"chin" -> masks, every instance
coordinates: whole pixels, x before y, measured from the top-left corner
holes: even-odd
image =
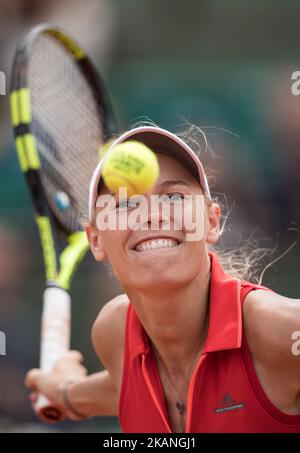
[[[175,265],[172,271],[171,266],[168,269],[158,266],[154,269],[149,268],[146,270],[141,272],[141,269],[135,272],[134,277],[134,281],[130,282],[129,285],[130,287],[135,288],[140,291],[156,291],[172,290],[183,287],[190,283],[193,279],[193,275],[185,275],[182,273],[182,269],[175,269]]]

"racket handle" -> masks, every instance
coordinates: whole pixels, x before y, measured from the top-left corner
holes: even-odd
[[[45,290],[43,297],[43,307],[41,332],[40,368],[45,371],[51,371],[55,363],[60,357],[64,353],[70,348],[70,332],[71,310],[71,300],[68,292],[58,287],[50,287]],[[60,410],[52,404],[44,395],[40,394],[35,405],[35,411],[40,417],[49,421],[59,421],[62,417]]]

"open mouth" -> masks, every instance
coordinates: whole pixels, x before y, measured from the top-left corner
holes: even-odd
[[[152,250],[163,249],[167,249],[174,248],[180,245],[182,243],[172,238],[165,238],[161,237],[163,238],[148,239],[143,241],[139,243],[135,246],[134,250],[138,252],[143,252]]]

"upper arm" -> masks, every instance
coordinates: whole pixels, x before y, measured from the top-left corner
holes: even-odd
[[[279,375],[286,376],[285,382],[293,388],[296,392],[300,392],[300,355],[295,355],[296,349],[295,343],[297,338],[295,332],[300,332],[300,300],[287,298],[271,292],[262,290],[257,290],[249,293],[245,301],[243,310],[245,329],[247,341],[250,350],[255,360],[270,370],[274,370]]]
[[[100,360],[111,375],[116,387],[120,386],[122,370],[124,347],[125,328],[128,305],[129,301],[126,295],[123,294],[116,297],[103,306],[96,320],[93,325],[92,332],[92,340],[94,348]]]

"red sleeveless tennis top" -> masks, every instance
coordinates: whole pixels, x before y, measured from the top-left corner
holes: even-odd
[[[187,402],[186,432],[275,432],[300,432],[300,415],[287,415],[277,409],[266,396],[257,378],[249,351],[242,330],[242,302],[249,291],[257,289],[271,290],[263,286],[254,284],[231,277],[224,272],[216,255],[210,251],[211,267],[210,294],[210,322],[206,343],[190,381]],[[163,390],[150,341],[137,316],[132,304],[129,304],[127,316],[122,384],[119,406],[119,419],[123,432],[142,432],[171,433]]]

